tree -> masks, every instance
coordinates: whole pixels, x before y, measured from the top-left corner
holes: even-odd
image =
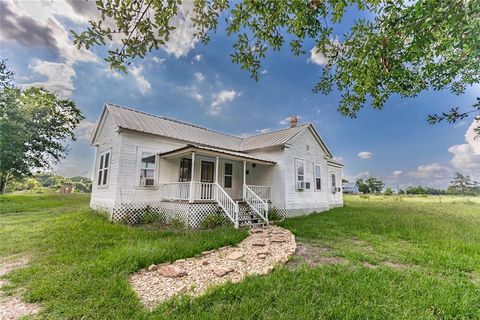
[[[193,5],[193,24],[197,31],[195,36],[206,43],[217,29],[221,17],[226,16],[224,24],[228,35],[234,37],[232,60],[250,73],[254,79],[258,80],[263,61],[269,51],[278,51],[287,44],[294,55],[304,54],[312,48],[305,46],[312,38],[316,44],[314,50],[324,58],[325,64],[318,82],[312,91],[327,94],[336,89],[342,93],[338,109],[343,116],[354,117],[369,102],[373,108],[381,109],[390,96],[396,94],[402,97],[413,97],[428,89],[438,90],[447,89],[456,94],[464,93],[467,87],[480,82],[480,74],[478,30],[480,22],[480,0],[438,0],[408,1],[348,0],[310,1],[288,0],[279,1],[263,0],[196,0],[192,2],[177,0],[160,1],[148,0],[97,0],[97,7],[101,16],[98,21],[90,21],[90,27],[78,34],[72,31],[76,46],[88,48],[93,45],[113,45],[106,59],[113,68],[126,71],[126,67],[133,58],[144,58],[149,52],[166,44],[175,28],[174,23],[175,19],[182,21],[181,6]],[[480,104],[476,103],[471,110],[461,111],[456,107],[447,112],[431,115],[428,119],[432,124],[444,120],[454,122],[480,110]],[[351,29],[341,36],[334,33],[334,27],[341,22],[352,23]],[[351,16],[359,17],[352,21],[346,20]],[[480,124],[476,130],[480,133]]]
[[[369,193],[369,189],[367,185],[362,178],[358,178],[356,181],[356,184],[359,192],[364,193],[364,194]]]
[[[22,89],[13,85],[13,73],[8,69],[4,60],[0,60],[0,189],[0,193],[4,193],[9,179],[13,177],[17,178],[31,174],[36,170],[50,168],[68,154],[68,147],[65,143],[66,138],[75,140],[74,130],[83,118],[80,111],[71,100],[58,99],[53,93],[41,88]]]
[[[374,193],[380,193],[385,185],[384,182],[374,177],[370,177],[365,180],[365,184],[368,186],[369,192]]]
[[[472,181],[468,175],[462,175],[461,173],[457,172],[456,172],[452,181],[451,182],[451,187],[452,187],[459,191],[462,195],[463,196],[465,196],[465,193],[469,191],[471,189],[476,185],[476,182]]]
[[[385,190],[384,195],[390,196],[393,195],[393,192],[391,188],[389,187]]]

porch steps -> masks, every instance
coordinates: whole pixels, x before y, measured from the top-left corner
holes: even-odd
[[[245,202],[239,202],[239,227],[244,227],[257,228],[262,227],[267,225],[265,221],[252,210],[249,205]]]

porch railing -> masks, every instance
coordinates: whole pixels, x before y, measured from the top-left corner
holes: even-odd
[[[269,186],[252,185],[248,185],[248,188],[250,188],[252,192],[259,196],[262,200],[266,201],[270,201],[271,199],[271,187]]]
[[[193,190],[194,194],[193,200],[215,200],[215,183],[194,182]]]
[[[254,211],[266,222],[268,223],[268,202],[263,200],[262,199],[259,195],[254,192],[248,185],[244,185],[244,199],[247,203],[252,209]]]
[[[215,199],[218,204],[234,224],[235,228],[239,228],[238,216],[239,218],[239,204],[234,201],[231,198],[221,186],[217,183],[215,183]]]
[[[190,196],[190,182],[174,182],[172,183],[166,183],[162,184],[162,195],[164,199],[173,200],[189,200]]]

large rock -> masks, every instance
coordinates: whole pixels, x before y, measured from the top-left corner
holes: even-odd
[[[172,278],[177,278],[182,277],[187,275],[187,272],[184,270],[174,266],[166,266],[162,267],[157,269],[157,270],[159,274],[165,277]]]
[[[225,266],[220,266],[214,269],[213,270],[214,274],[219,277],[222,277],[227,274],[234,271],[234,269],[233,267]]]
[[[234,251],[229,254],[228,254],[226,258],[232,260],[237,260],[243,257],[244,255],[244,253],[240,251]]]

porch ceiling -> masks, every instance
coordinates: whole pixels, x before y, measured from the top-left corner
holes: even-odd
[[[188,144],[187,146],[177,149],[159,154],[163,158],[170,158],[179,157],[190,154],[192,152],[197,152],[206,155],[216,157],[220,157],[224,159],[236,160],[241,161],[248,161],[249,163],[253,163],[267,165],[272,165],[276,163],[273,161],[264,159],[246,154],[238,152],[231,151],[197,145]]]

